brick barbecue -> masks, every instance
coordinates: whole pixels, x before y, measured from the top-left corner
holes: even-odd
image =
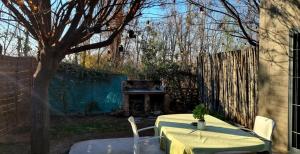
[[[166,94],[164,86],[161,81],[138,80],[137,80],[125,80],[127,81],[123,81],[122,85],[123,101],[123,110],[125,111],[125,115],[136,115],[134,116],[140,115],[138,116],[144,115],[159,114],[166,110],[163,108],[165,108],[169,101],[168,95]]]

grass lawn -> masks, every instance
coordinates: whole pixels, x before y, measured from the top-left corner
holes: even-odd
[[[129,123],[126,118],[122,118],[103,115],[99,116],[89,117],[52,117],[50,127],[50,148],[51,154],[67,154],[71,145],[79,141],[93,139],[108,138],[131,137],[132,133],[131,127]],[[30,153],[30,127],[18,128],[20,129],[15,130],[8,134],[0,137],[0,154],[26,154]],[[152,120],[141,118],[137,124],[139,128],[154,125],[155,120]],[[153,135],[153,131],[148,131],[141,135]]]

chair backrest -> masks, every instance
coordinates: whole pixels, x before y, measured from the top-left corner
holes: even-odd
[[[139,137],[138,130],[137,132],[137,127],[135,123],[134,117],[132,116],[131,115],[128,119],[128,120],[131,125],[134,137]]]
[[[131,115],[128,119],[128,120],[131,125],[134,137],[134,144],[133,148],[134,154],[139,154],[140,152],[138,143],[139,139],[139,136],[136,124],[135,123],[134,117],[132,116]]]
[[[271,141],[272,134],[275,127],[275,122],[271,119],[264,117],[260,116],[256,116],[255,121],[254,127],[253,130],[256,134],[265,139],[269,141]]]

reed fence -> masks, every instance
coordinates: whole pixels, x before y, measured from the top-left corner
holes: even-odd
[[[200,102],[202,102],[206,104],[209,110],[222,116],[229,120],[251,128],[253,126],[255,117],[257,112],[258,102],[257,71],[258,72],[258,48],[246,48],[248,49],[213,54],[201,53],[198,58],[197,67],[199,95]]]
[[[26,57],[16,57],[0,56],[0,135],[5,134],[14,129],[25,125],[29,123],[30,111],[31,106],[30,103],[32,84],[32,77],[35,66],[34,62],[34,58]]]

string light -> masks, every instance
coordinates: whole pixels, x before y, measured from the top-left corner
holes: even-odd
[[[203,14],[204,12],[204,7],[202,5],[200,8],[200,13]]]

